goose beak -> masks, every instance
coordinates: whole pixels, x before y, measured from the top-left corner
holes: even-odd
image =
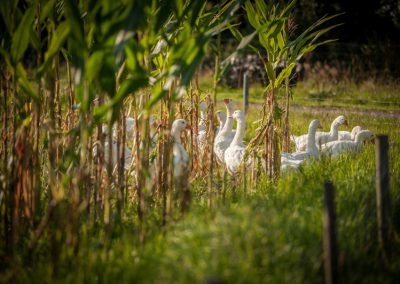
[[[348,126],[348,121],[346,119],[344,122],[345,127],[346,126]]]
[[[191,125],[186,125],[186,129],[188,130],[192,130],[192,129]]]

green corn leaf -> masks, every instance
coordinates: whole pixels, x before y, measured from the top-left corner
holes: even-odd
[[[44,62],[43,63],[38,70],[38,76],[41,76],[47,67],[50,63],[52,58],[60,51],[70,32],[70,28],[69,23],[66,21],[61,23],[53,34],[51,40],[50,45],[46,53],[45,54]]]
[[[317,47],[331,43],[332,43],[338,40],[336,39],[331,39],[324,41],[316,44],[305,47],[302,51],[298,56],[296,59],[297,60],[298,60],[304,55],[315,50]]]
[[[264,1],[265,0],[256,0],[255,2],[257,9],[258,12],[262,17],[265,22],[267,19],[268,8]]]
[[[87,80],[90,82],[94,80],[98,74],[102,66],[102,63],[105,55],[104,51],[95,51],[90,57],[86,68],[86,72]]]
[[[8,67],[13,74],[14,71],[14,67],[11,62],[10,54],[0,46],[0,54],[5,61]]]
[[[191,4],[193,5],[192,10],[193,11],[191,16],[190,17],[190,24],[191,26],[195,26],[198,21],[199,17],[206,7],[207,1],[203,1],[205,2],[203,4],[202,1],[192,1]]]
[[[32,31],[32,25],[35,15],[35,7],[33,6],[27,10],[23,16],[21,21],[16,31],[13,35],[13,38],[11,48],[11,56],[13,60],[14,64],[21,60],[29,44],[30,38],[30,33],[34,31]]]
[[[112,99],[112,103],[115,104],[121,101],[127,97],[129,95],[134,93],[138,90],[147,86],[148,84],[148,78],[144,75],[146,74],[142,74],[142,76],[139,76],[135,78],[131,78],[124,81],[123,82],[115,97]]]
[[[275,82],[275,88],[278,88],[285,79],[290,77],[291,74],[295,66],[295,63],[291,63],[291,64],[285,67],[280,73],[277,78]]]
[[[252,28],[258,29],[262,26],[261,25],[258,20],[257,18],[257,14],[253,6],[250,1],[246,1],[245,6],[245,10],[247,14],[247,16],[249,23],[254,27]]]
[[[241,41],[243,37],[243,36],[240,32],[235,26],[231,25],[228,26],[228,27],[232,34],[235,38],[236,40]]]
[[[27,74],[22,64],[20,63],[19,63],[16,70],[17,72],[18,83],[19,85],[26,94],[36,102],[39,103],[40,101],[40,99],[33,86],[29,80],[28,79]]]
[[[40,15],[40,21],[44,21],[53,9],[53,8],[55,4],[56,0],[50,0],[44,5]]]
[[[145,72],[141,65],[140,66],[138,55],[140,55],[140,52],[135,45],[131,44],[125,48],[126,62],[128,69],[133,73],[144,74]]]
[[[94,108],[94,119],[99,120],[102,118],[111,110],[114,112],[119,111],[118,106],[120,106],[125,98],[134,93],[140,89],[146,87],[148,84],[148,79],[144,76],[128,79],[123,81],[117,93],[110,101],[110,102],[100,107]]]
[[[11,36],[14,30],[14,20],[13,15],[15,15],[19,0],[1,0],[0,3],[0,13],[2,17],[2,19],[6,27],[8,32]]]
[[[85,43],[84,32],[83,21],[78,7],[78,3],[76,1],[70,0],[65,0],[64,3],[65,3],[64,8],[64,13],[71,31],[71,36],[73,39],[75,45],[81,49],[81,53],[83,51],[82,49],[86,46]]]
[[[149,110],[152,107],[159,101],[168,94],[168,91],[161,87],[160,84],[156,84],[153,88],[152,91],[152,95],[150,99],[147,103],[145,107],[145,109]]]
[[[293,10],[296,3],[296,0],[292,0],[285,8],[280,14],[281,19],[283,17],[288,17],[289,15],[292,11]]]
[[[153,12],[154,16],[155,24],[154,22],[153,28],[155,33],[158,33],[160,29],[162,29],[165,23],[170,16],[172,10],[170,1],[160,1],[157,8],[157,12]]]
[[[193,24],[193,26],[194,26],[198,27],[200,24],[202,20],[203,18],[204,20],[204,15],[206,14],[205,10],[207,6],[207,1],[204,1],[204,3],[200,10],[197,18]],[[195,16],[191,17],[194,18],[194,17]],[[197,1],[200,2],[202,1]]]
[[[271,62],[266,62],[265,65],[268,78],[271,81],[275,81],[275,73],[274,68]]]
[[[241,50],[245,48],[249,43],[250,45],[250,43],[257,34],[257,31],[254,32],[242,38],[241,42],[239,44],[236,49],[237,50]]]
[[[33,48],[37,50],[40,50],[41,47],[37,33],[33,32],[31,33],[30,34],[30,43]]]
[[[260,43],[264,48],[267,52],[268,53],[270,53],[271,52],[271,48],[269,43],[269,39],[268,38],[265,34],[259,33],[259,41]]]
[[[98,71],[99,73],[100,80],[98,80],[100,86],[110,97],[114,97],[115,95],[116,87],[115,72],[116,74],[115,63],[115,57],[111,54],[104,54],[103,57],[101,67]]]

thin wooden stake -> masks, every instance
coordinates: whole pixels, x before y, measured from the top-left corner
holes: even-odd
[[[336,219],[335,212],[334,189],[332,182],[328,181],[329,182],[325,182],[324,189],[324,199],[323,220],[323,224],[324,234],[323,241],[324,245],[325,281],[326,284],[331,284],[338,283],[338,252],[336,232],[336,228],[335,219]]]
[[[246,71],[243,76],[243,110],[245,114],[247,114],[249,103],[249,92],[248,75]]]
[[[390,237],[390,215],[391,207],[389,187],[389,157],[388,153],[389,147],[388,140],[388,136],[384,135],[377,135],[375,142],[376,142],[376,185],[377,207],[378,229],[378,237],[381,248],[383,251],[387,252],[389,247]]]

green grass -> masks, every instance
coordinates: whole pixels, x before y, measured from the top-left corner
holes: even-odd
[[[61,263],[55,264],[58,268],[55,276],[51,276],[49,270],[51,263],[47,250],[49,244],[42,244],[31,263],[8,272],[16,282],[25,282],[35,278],[45,282],[55,281],[66,283],[86,282],[155,283],[202,283],[206,280],[218,279],[224,283],[323,283],[322,214],[323,182],[327,179],[333,180],[336,190],[337,219],[341,274],[345,283],[366,283],[395,282],[400,275],[400,260],[394,256],[400,252],[398,234],[392,246],[393,257],[390,266],[383,272],[377,243],[374,180],[374,145],[367,145],[363,152],[356,156],[346,155],[334,161],[324,161],[305,166],[300,172],[286,175],[276,186],[263,180],[246,195],[241,188],[230,188],[224,204],[221,200],[212,210],[207,209],[205,185],[203,181],[197,181],[193,187],[194,195],[192,210],[183,220],[173,222],[164,230],[158,230],[157,216],[148,225],[151,232],[145,246],[139,246],[136,221],[128,216],[115,232],[110,244],[110,251],[106,252],[101,234],[83,233],[77,258],[70,250],[64,250]],[[390,134],[391,176],[391,189],[395,220],[395,230],[399,231],[400,201],[400,133],[397,120],[364,116],[350,116],[350,120],[359,122],[372,130]],[[295,130],[305,131],[307,122],[312,118],[310,114],[298,112],[293,114],[291,121]],[[333,118],[327,115],[323,120],[329,121]]]
[[[294,96],[293,103],[301,105],[318,106],[343,107],[350,107],[358,109],[392,110],[400,110],[400,89],[398,84],[392,83],[385,84],[383,83],[375,83],[371,81],[367,81],[357,84],[350,82],[326,83],[319,83],[309,80],[298,84],[294,91]]]
[[[166,228],[160,229],[160,213],[152,205],[148,208],[147,237],[144,244],[139,243],[136,207],[131,203],[127,214],[119,225],[114,225],[110,241],[105,241],[102,229],[81,227],[78,251],[61,244],[61,259],[55,263],[51,260],[51,245],[46,241],[42,241],[34,252],[21,250],[19,260],[0,275],[0,282],[10,281],[14,283],[30,282],[91,283],[201,283],[218,279],[222,283],[322,283],[324,279],[322,239],[322,214],[323,184],[325,180],[332,180],[336,190],[336,202],[340,273],[344,283],[396,283],[400,277],[400,261],[398,257],[400,250],[400,131],[398,119],[376,116],[372,113],[360,114],[347,113],[345,109],[337,112],[313,113],[302,111],[292,111],[290,121],[293,134],[305,133],[311,119],[320,118],[325,131],[329,130],[330,122],[339,114],[346,114],[350,123],[349,129],[355,125],[360,125],[375,132],[389,135],[390,147],[390,174],[394,239],[391,246],[390,264],[385,267],[380,255],[376,231],[375,166],[374,144],[366,144],[364,149],[359,155],[344,155],[334,160],[325,160],[306,165],[297,172],[285,174],[276,185],[263,179],[253,188],[245,192],[241,186],[236,186],[230,179],[225,201],[221,196],[210,210],[207,205],[207,193],[205,180],[199,179],[192,182],[192,204],[190,212],[182,219],[176,215]],[[252,123],[260,117],[259,106],[252,106],[248,114],[246,140],[251,138],[257,125]]]
[[[342,81],[335,83],[322,81],[322,83],[316,80],[299,81],[296,86],[292,89],[293,97],[291,104],[295,106],[328,107],[338,107],[363,110],[387,110],[400,112],[400,88],[399,84],[395,82],[387,83],[369,81],[365,81],[357,84],[353,82]],[[231,97],[235,102],[242,102],[243,89],[232,89],[224,86],[218,87],[218,99]],[[259,84],[251,84],[249,90],[250,98],[250,102],[257,104],[263,102],[263,87]],[[203,77],[200,81],[200,88],[205,91],[211,90],[212,86],[211,78]]]

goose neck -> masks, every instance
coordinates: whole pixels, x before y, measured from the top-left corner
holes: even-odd
[[[316,127],[312,126],[313,127],[310,127],[308,132],[307,139],[307,152],[313,152],[316,148],[315,139],[316,131]]]
[[[222,130],[224,126],[225,122],[225,120],[221,118],[217,119],[219,120],[219,129]]]
[[[330,135],[334,137],[337,137],[338,135],[338,129],[339,125],[335,120],[331,125],[330,131]]]
[[[245,120],[243,119],[238,119],[237,122],[237,127],[235,135],[231,143],[231,145],[241,145],[243,142],[244,133],[245,129]]]
[[[200,113],[200,121],[203,122],[206,120],[206,112],[203,110],[201,110]]]
[[[171,135],[173,138],[175,143],[181,144],[181,142],[180,131],[176,129],[173,129]]]
[[[222,129],[221,133],[225,133],[224,134],[228,133],[232,131],[234,121],[232,115],[233,115],[233,111],[232,107],[228,106],[227,107],[227,118],[225,123]]]

